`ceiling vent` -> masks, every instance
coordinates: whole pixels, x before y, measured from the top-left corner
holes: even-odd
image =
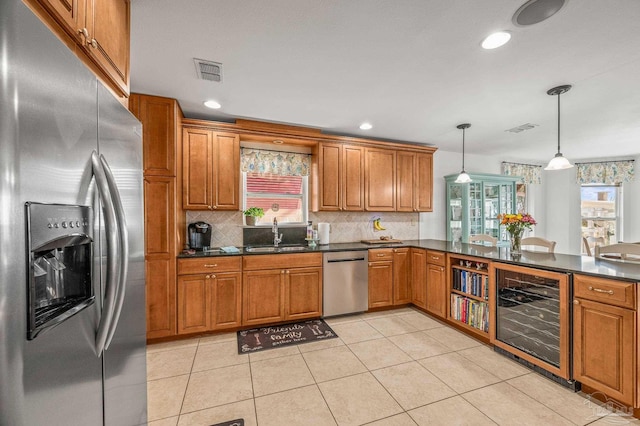
[[[529,123],[528,123],[509,129],[505,130],[505,132],[518,133],[535,128],[536,127],[540,125]]]
[[[195,65],[198,78],[209,81],[218,82],[222,82],[222,64],[220,63],[194,58]]]

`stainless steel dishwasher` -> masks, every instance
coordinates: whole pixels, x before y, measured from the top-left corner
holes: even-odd
[[[323,254],[323,316],[326,317],[365,311],[368,309],[368,265],[367,260],[368,250],[358,251],[330,252]]]

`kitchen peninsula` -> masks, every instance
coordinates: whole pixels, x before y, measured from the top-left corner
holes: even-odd
[[[636,378],[640,369],[637,355],[640,351],[637,334],[638,324],[637,286],[640,281],[640,264],[564,254],[523,251],[522,255],[513,259],[508,249],[436,240],[413,240],[380,248],[360,243],[343,243],[303,248],[293,253],[285,247],[269,253],[239,251],[236,255],[214,252],[178,256],[178,262],[206,263],[215,267],[226,262],[264,265],[260,268],[250,267],[248,273],[256,273],[281,257],[283,265],[315,271],[315,280],[307,281],[305,288],[311,290],[305,302],[287,302],[287,306],[307,306],[307,311],[294,316],[273,317],[261,323],[281,322],[321,316],[321,253],[348,251],[409,250],[408,274],[410,285],[411,303],[454,327],[496,347],[498,351],[569,387],[601,392],[626,407],[638,407],[640,391]],[[549,338],[557,343],[546,343],[550,347],[556,347],[555,354],[545,354],[539,349],[530,351],[520,342],[528,336],[534,340]],[[226,313],[231,305],[239,310],[247,309],[249,301],[243,299],[247,289],[241,289],[238,277],[232,303],[224,303]],[[246,321],[246,313],[236,312],[237,321],[226,329],[257,325],[261,320]],[[271,291],[261,294],[260,303],[273,304],[267,300],[280,292]],[[521,326],[520,331],[510,323],[503,327],[496,323],[503,317]],[[456,276],[464,277],[470,287],[456,286]],[[389,280],[389,291],[393,293],[394,280]],[[456,312],[458,306],[464,306],[465,312]],[[556,278],[560,282],[554,290],[553,283]],[[279,306],[285,302],[280,300],[272,303]],[[309,309],[309,300],[317,302]],[[536,329],[532,338],[528,329]],[[467,303],[460,305],[460,298]]]

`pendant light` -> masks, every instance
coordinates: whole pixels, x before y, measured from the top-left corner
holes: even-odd
[[[546,170],[561,170],[571,168],[574,166],[562,155],[560,147],[560,95],[566,93],[571,89],[572,85],[561,85],[553,88],[547,91],[547,94],[553,96],[557,96],[558,98],[558,150],[555,156],[550,161],[545,169]]]
[[[468,122],[457,126],[457,128],[462,130],[463,132],[462,158],[462,170],[461,172],[455,181],[455,183],[468,183],[472,181],[469,175],[466,173],[464,165],[465,145],[465,130],[471,126]]]

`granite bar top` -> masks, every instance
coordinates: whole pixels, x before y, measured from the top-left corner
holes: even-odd
[[[364,250],[382,248],[413,247],[484,258],[494,261],[554,271],[574,273],[634,281],[640,281],[640,263],[617,260],[599,259],[589,256],[583,256],[555,253],[534,252],[523,250],[521,255],[516,257],[511,255],[508,247],[492,247],[438,240],[425,239],[421,240],[406,240],[401,243],[387,244],[366,244],[357,242],[349,243],[340,243],[307,247],[299,251],[280,251],[268,253],[247,252],[244,248],[239,248],[239,253],[233,254],[223,253],[218,250],[193,254],[180,254],[177,258],[191,258],[225,256],[304,253]]]

